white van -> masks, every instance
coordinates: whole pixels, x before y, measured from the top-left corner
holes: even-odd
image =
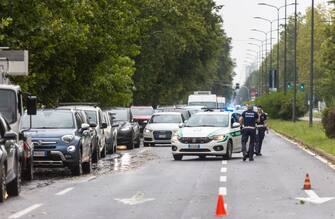
[[[204,106],[207,108],[212,109],[216,109],[217,107],[217,98],[215,94],[211,94],[211,92],[209,91],[195,91],[194,94],[188,96],[188,105],[191,106]]]
[[[225,97],[219,96],[217,96],[217,100],[218,106],[219,109],[223,109],[225,106]]]

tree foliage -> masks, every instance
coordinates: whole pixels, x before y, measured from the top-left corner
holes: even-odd
[[[164,1],[154,0],[97,0],[93,1],[79,0],[60,0],[46,1],[24,0],[5,0],[0,2],[0,44],[15,49],[28,49],[30,54],[29,71],[30,77],[16,77],[11,80],[21,85],[24,89],[38,96],[40,101],[46,105],[54,105],[59,102],[70,101],[96,101],[104,105],[116,105],[127,106],[133,102],[133,96],[135,104],[155,104],[174,103],[182,100],[191,90],[208,89],[214,89],[214,84],[231,83],[233,62],[230,58],[230,41],[221,26],[221,19],[215,12],[215,3],[211,0],[168,0]],[[219,86],[218,90],[225,92],[223,88]]]

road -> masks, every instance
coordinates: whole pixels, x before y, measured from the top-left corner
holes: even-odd
[[[23,190],[20,196],[16,198],[9,198],[5,203],[0,205],[0,218],[30,218],[41,219],[76,218],[81,219],[118,218],[123,219],[142,218],[214,218],[218,192],[223,192],[228,212],[228,218],[236,219],[253,218],[261,219],[273,218],[300,219],[319,218],[326,219],[335,217],[335,199],[320,205],[297,201],[295,197],[307,197],[306,193],[302,190],[305,174],[310,173],[313,190],[320,196],[335,196],[335,177],[334,170],[296,146],[274,134],[270,133],[265,140],[263,153],[263,157],[257,157],[254,162],[242,162],[240,154],[236,154],[233,159],[226,162],[219,159],[209,159],[201,160],[193,157],[185,158],[181,161],[173,161],[169,148],[142,148],[131,151],[121,151],[121,157],[108,157],[105,161],[101,161],[93,174],[79,177],[71,177],[65,173],[60,177],[54,177],[54,172],[48,173],[45,178],[42,173],[38,179],[23,186]]]

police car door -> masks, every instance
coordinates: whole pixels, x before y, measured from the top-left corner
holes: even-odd
[[[237,113],[232,113],[231,116],[231,134],[233,138],[233,148],[234,148],[233,152],[240,152],[242,150],[241,137],[241,131],[240,126],[236,127],[233,126],[234,123],[239,123],[239,119],[240,115]]]

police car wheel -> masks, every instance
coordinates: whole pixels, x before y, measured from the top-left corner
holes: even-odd
[[[227,149],[226,154],[222,157],[226,160],[232,159],[231,158],[232,156],[233,146],[231,141],[229,141],[227,145]]]

